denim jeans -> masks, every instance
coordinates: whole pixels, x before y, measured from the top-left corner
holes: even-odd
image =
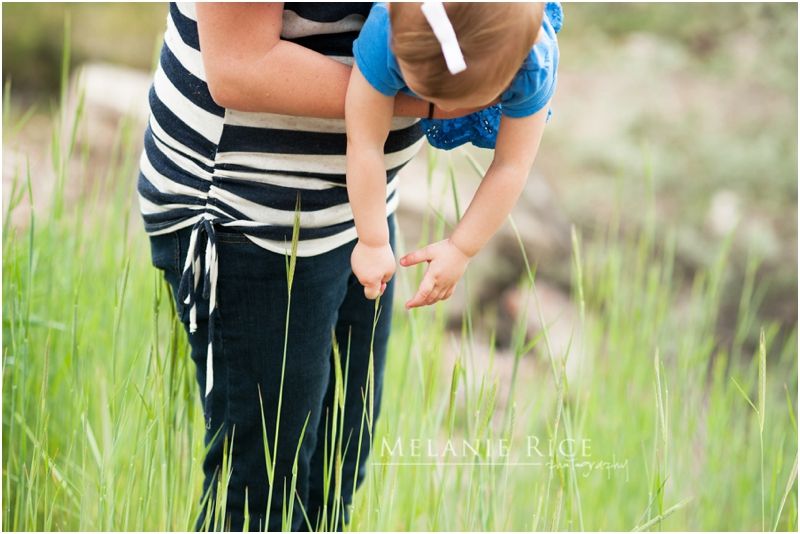
[[[203,403],[208,343],[208,300],[198,300],[197,330],[189,335],[189,309],[183,302],[175,303],[188,336],[206,421],[203,494],[212,502],[210,524],[213,529],[217,482],[222,467],[225,436],[232,441],[224,529],[242,531],[246,506],[250,515],[249,530],[281,530],[283,510],[293,505],[292,530],[317,529],[322,507],[327,504],[326,527],[341,529],[349,519],[349,509],[354,491],[364,479],[371,442],[370,431],[363,416],[370,392],[368,380],[372,347],[374,385],[373,420],[379,415],[385,357],[390,329],[394,278],[386,286],[375,323],[375,301],[364,298],[363,288],[351,271],[350,258],[355,240],[326,253],[309,257],[298,257],[292,287],[287,337],[285,333],[288,302],[286,256],[260,248],[239,232],[219,227],[215,228],[218,255],[217,310],[213,332],[213,365],[214,385],[207,402]],[[326,503],[324,468],[330,465],[333,408],[336,378],[332,344],[334,334],[339,349],[345,398],[337,429],[342,429],[341,510],[336,525],[331,522],[335,481],[332,476]],[[176,296],[189,243],[190,227],[176,232],[150,237],[153,265],[161,270]],[[274,462],[274,480],[269,512],[267,506],[270,489],[262,427],[262,408],[270,456]],[[206,507],[201,505],[194,528],[201,531],[206,517]],[[388,218],[391,247],[395,249],[394,215]],[[297,459],[295,499],[290,496],[295,455]],[[277,448],[273,448],[278,414],[280,418]],[[282,369],[284,365],[282,399],[280,395]]]

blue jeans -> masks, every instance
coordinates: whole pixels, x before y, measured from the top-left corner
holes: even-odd
[[[389,282],[380,301],[380,310],[374,333],[375,301],[364,298],[363,288],[351,271],[350,258],[355,240],[326,253],[310,257],[298,257],[292,288],[277,450],[273,448],[281,383],[288,297],[285,256],[262,249],[239,232],[217,226],[216,233],[218,259],[217,310],[213,332],[213,388],[206,403],[204,397],[208,335],[208,301],[199,297],[196,332],[189,334],[189,307],[176,299],[176,307],[187,333],[206,422],[203,494],[212,502],[211,525],[213,529],[217,482],[222,465],[225,436],[233,440],[224,529],[243,530],[245,505],[250,513],[249,529],[281,530],[281,510],[293,506],[292,530],[306,529],[305,512],[312,528],[317,528],[323,505],[327,504],[327,528],[341,528],[349,519],[349,509],[354,491],[364,479],[371,442],[370,430],[363,420],[365,394],[369,400],[368,376],[371,344],[374,369],[373,420],[379,415],[384,365],[390,328],[394,278]],[[336,525],[331,522],[335,481],[332,476],[326,504],[323,470],[330,462],[331,423],[336,379],[332,342],[334,334],[338,345],[345,388],[344,410],[337,428],[342,428],[341,511]],[[176,296],[189,243],[190,227],[172,233],[150,237],[153,265],[161,270]],[[270,490],[262,429],[262,407],[270,456],[274,450],[274,482],[270,510],[266,510]],[[297,454],[296,498],[291,498],[292,469]],[[206,518],[206,506],[201,506],[194,529],[201,530]],[[395,249],[394,215],[388,218],[391,247]]]

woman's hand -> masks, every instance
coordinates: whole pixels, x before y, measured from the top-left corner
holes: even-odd
[[[359,239],[351,255],[351,265],[353,272],[359,281],[363,285],[366,298],[373,300],[383,294],[387,284],[394,274],[396,267],[394,255],[388,242],[382,245],[375,246],[367,245]]]
[[[462,276],[471,257],[464,253],[449,239],[445,239],[403,256],[400,260],[401,266],[408,267],[426,261],[429,265],[418,290],[412,299],[406,302],[406,309],[433,304],[438,301],[447,299],[451,296],[458,281]]]

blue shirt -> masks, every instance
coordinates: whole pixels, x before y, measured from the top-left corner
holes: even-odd
[[[534,44],[508,88],[500,96],[502,113],[510,117],[523,117],[535,114],[544,107],[554,94],[556,86],[559,54],[556,33],[560,30],[563,15],[559,1],[546,3],[542,24],[542,33],[538,41]],[[391,31],[389,13],[386,3],[380,2],[374,4],[357,39],[353,43],[353,55],[360,70],[369,83],[378,91],[387,96],[394,96],[401,91],[415,96],[405,83],[395,56],[391,49]]]

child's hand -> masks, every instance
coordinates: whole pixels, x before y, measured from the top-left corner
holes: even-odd
[[[409,253],[400,259],[400,265],[407,267],[425,261],[430,262],[416,295],[406,303],[406,309],[431,304],[448,298],[452,295],[455,286],[465,270],[470,258],[448,239],[446,239],[429,245],[419,250]]]
[[[388,242],[384,245],[374,246],[366,245],[360,239],[352,251],[351,258],[351,265],[353,272],[363,286],[366,298],[373,300],[382,295],[396,268],[395,259],[391,247]]]

